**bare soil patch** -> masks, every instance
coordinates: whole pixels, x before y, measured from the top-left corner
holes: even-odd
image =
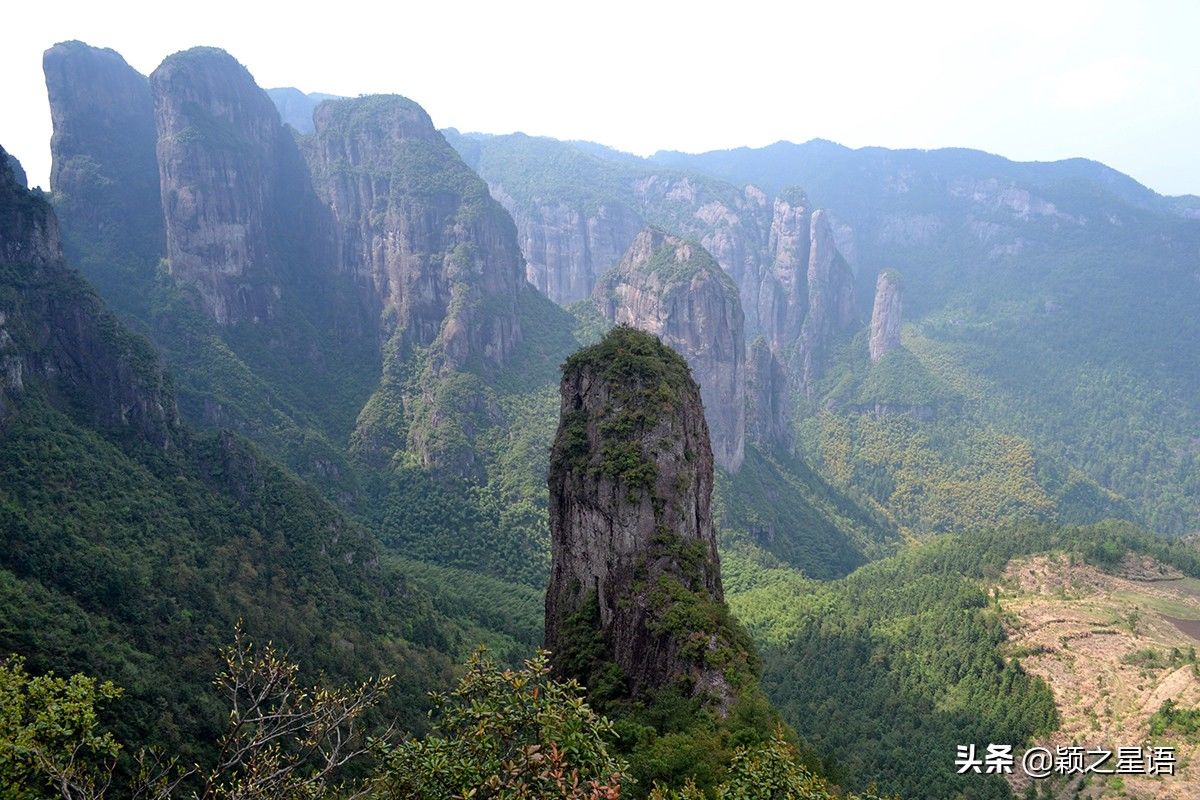
[[[1200,584],[1148,558],[1127,559],[1111,574],[1063,555],[1043,555],[1012,562],[994,588],[1005,616],[1010,657],[1018,658],[1026,670],[1045,679],[1053,691],[1062,723],[1059,731],[1038,744],[1050,746],[1077,744],[1091,747],[1150,746],[1148,720],[1167,698],[1189,709],[1200,704],[1200,680],[1194,654],[1200,643]],[[1090,781],[1054,779],[1055,795],[1095,799],[1117,797],[1174,800],[1200,797],[1200,769],[1191,766],[1200,746],[1167,738],[1154,745],[1176,746],[1179,762],[1176,777],[1124,776],[1120,778],[1092,777]],[[1016,773],[1010,782],[1019,797],[1026,789],[1028,780]]]

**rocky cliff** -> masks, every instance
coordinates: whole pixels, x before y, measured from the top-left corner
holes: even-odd
[[[854,300],[855,287],[853,273],[849,265],[837,250],[827,213],[817,209],[811,216],[810,246],[807,275],[808,309],[801,328],[800,345],[792,370],[792,377],[807,394],[811,394],[814,382],[824,373],[836,342],[854,329],[859,322]]]
[[[157,357],[147,342],[124,331],[83,280],[63,263],[56,219],[47,202],[20,185],[8,164],[7,153],[0,147],[0,428],[33,382],[54,405],[70,410],[98,428],[132,432],[159,447],[169,447],[178,424],[174,401]]]
[[[333,220],[337,271],[353,280],[363,303],[369,308],[386,351],[381,384],[359,418],[354,440],[356,451],[381,463],[400,456],[427,467],[446,468],[460,474],[479,474],[479,455],[474,445],[475,435],[500,420],[484,386],[510,359],[522,338],[518,307],[523,294],[535,292],[525,281],[524,265],[512,220],[489,194],[485,183],[460,159],[418,104],[397,95],[326,101],[314,112],[315,132],[308,154],[317,189]]]
[[[597,283],[594,298],[597,308],[611,323],[630,326],[653,334],[684,356],[701,388],[716,463],[733,473],[739,469],[744,457],[745,421],[745,353],[744,320],[737,288],[713,257],[700,245],[649,227],[638,235],[619,264]]]
[[[792,187],[780,193],[774,201],[767,254],[770,267],[765,272],[757,290],[758,316],[761,330],[771,348],[777,352],[795,343],[799,338],[802,325],[808,310],[808,271],[812,249],[812,207],[803,191]]]
[[[633,181],[633,189],[643,216],[653,223],[699,241],[731,277],[741,294],[748,329],[757,332],[759,327],[756,299],[762,277],[763,255],[767,240],[770,205],[765,195],[753,185],[740,188],[688,175],[652,174]]]
[[[164,235],[161,215],[154,104],[147,78],[129,66],[117,52],[74,41],[57,44],[44,53],[43,64],[53,125],[51,187],[57,212],[63,222],[64,244],[69,258],[101,286],[124,280],[150,281],[159,258],[164,254]]]
[[[206,310],[220,323],[263,322],[277,314],[285,287],[296,268],[296,251],[289,252],[284,243],[294,243],[314,233],[312,193],[293,135],[284,127],[273,104],[242,65],[222,50],[202,47],[170,55],[150,76],[157,130],[157,152],[167,252],[171,273],[177,280],[196,289]]]
[[[317,186],[335,221],[338,269],[352,277],[381,317],[385,339],[397,330],[413,345],[429,345],[438,339],[448,366],[459,369],[473,362],[494,367],[504,363],[520,339],[515,298],[524,285],[524,266],[511,219],[488,194],[486,186],[463,162],[435,128],[424,110],[409,99],[392,95],[327,101],[315,111],[315,140],[310,158]]]
[[[666,686],[682,687],[727,712],[749,656],[747,645],[725,610],[711,508],[713,457],[699,391],[683,359],[652,336],[620,325],[600,343],[570,356],[563,369],[560,418],[549,476],[552,573],[546,600],[546,642],[559,672],[584,679],[590,689],[635,696]]]
[[[338,99],[336,95],[321,93],[305,93],[293,87],[265,89],[267,94],[277,108],[283,122],[290,125],[302,134],[311,134],[314,130],[313,114],[317,106],[325,100]]]
[[[869,336],[869,354],[872,362],[876,363],[888,353],[900,347],[900,335],[902,319],[902,289],[899,277],[895,272],[884,270],[878,275]]]
[[[527,262],[526,274],[529,281],[553,301],[566,305],[589,297],[599,276],[617,262],[644,224],[637,212],[620,203],[602,204],[593,209],[562,202],[544,202],[532,208],[524,208],[508,197],[501,186],[493,186],[492,193],[512,214],[518,229],[521,249]]]
[[[697,173],[660,168],[644,160],[594,145],[523,136],[485,136],[450,132],[451,141],[488,182],[493,194],[515,217],[532,284],[557,302],[568,303],[581,297],[613,260],[614,247],[632,242],[640,221],[698,241],[732,279],[739,292],[748,335],[764,337],[796,387],[802,389],[821,375],[834,342],[856,325],[853,272],[845,255],[856,248],[853,230],[816,208],[800,188],[782,187],[773,199],[753,184],[738,186]]]
[[[27,178],[23,168],[18,159],[11,154],[6,154],[6,159],[8,167],[12,174],[14,182],[21,188],[28,188]]]
[[[791,426],[791,399],[787,376],[782,365],[764,337],[758,337],[750,348],[747,369],[747,403],[746,426],[748,439],[761,447],[768,448],[775,446],[790,449],[792,441]]]

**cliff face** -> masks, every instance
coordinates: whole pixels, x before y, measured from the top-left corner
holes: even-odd
[[[598,273],[612,257],[613,246],[634,241],[633,222],[641,221],[699,242],[737,286],[747,335],[764,337],[793,390],[808,392],[827,367],[835,343],[858,325],[853,274],[848,258],[856,248],[853,230],[813,206],[800,188],[784,187],[772,198],[751,183],[739,187],[711,177],[664,168],[647,161],[584,143],[569,143],[523,136],[472,136],[451,132],[451,140],[487,181],[494,195],[515,217],[529,268],[529,281],[560,304],[580,298],[593,280],[595,297],[606,290],[599,284],[608,279]],[[708,406],[718,464],[737,463],[737,456],[723,453],[723,425],[713,417],[704,374],[694,363]]]
[[[633,189],[644,217],[686,236],[697,239],[732,278],[742,297],[747,327],[754,332],[759,329],[757,304],[751,300],[756,297],[762,277],[762,262],[770,211],[766,196],[753,185],[740,190],[731,186],[702,181],[688,176],[651,175],[634,181]]]
[[[782,193],[775,199],[769,237],[768,254],[770,267],[765,273],[757,293],[761,331],[772,349],[777,351],[796,342],[808,309],[808,271],[812,248],[812,208],[803,192],[792,188]]]
[[[117,52],[74,41],[58,44],[44,52],[43,63],[53,125],[51,187],[62,222],[67,253],[91,277],[103,284],[119,264],[138,261],[138,278],[152,278],[154,266],[164,252],[164,236],[161,216],[154,105],[147,78],[129,66]]]
[[[521,293],[534,291],[526,282],[524,266],[512,220],[436,129],[420,105],[397,95],[327,101],[317,108],[309,158],[316,186],[334,222],[337,271],[353,280],[362,302],[374,316],[385,354],[381,384],[360,415],[354,435],[354,450],[381,464],[399,458],[459,474],[478,475],[481,468],[474,436],[499,421],[499,413],[482,383],[508,362],[522,339],[518,309]]]
[[[589,297],[599,276],[619,261],[625,250],[644,224],[636,212],[619,203],[603,204],[593,209],[564,202],[539,204],[534,208],[523,208],[505,194],[502,187],[495,186],[492,193],[512,214],[519,234],[520,246],[526,260],[526,278],[555,303],[569,304]]]
[[[595,289],[594,301],[603,316],[616,325],[627,325],[653,334],[685,357],[701,388],[716,463],[733,473],[739,469],[744,457],[745,419],[745,352],[744,319],[736,287],[717,262],[699,245],[650,227],[638,235],[618,266],[605,275]]]
[[[854,303],[854,277],[849,265],[837,250],[826,211],[818,210],[812,213],[811,222],[810,251],[807,276],[808,290],[808,312],[802,324],[799,349],[793,375],[805,392],[811,394],[814,382],[823,374],[836,341],[857,327],[858,319]]]
[[[876,363],[888,353],[900,347],[900,333],[902,321],[902,291],[899,278],[894,272],[884,270],[878,275],[869,336],[869,352],[872,363]]]
[[[27,178],[23,168],[18,159],[11,154],[6,154],[6,160],[13,177],[15,183],[22,188],[28,188]]]
[[[220,323],[261,322],[275,316],[283,293],[284,271],[296,267],[281,243],[313,234],[312,197],[294,139],[282,124],[275,107],[242,65],[222,50],[211,48],[195,48],[168,57],[150,77],[157,129],[157,153],[170,272],[180,281],[196,288],[206,310]]]
[[[524,285],[524,266],[511,219],[488,194],[486,185],[464,164],[418,104],[396,95],[327,101],[315,111],[316,136],[311,158],[316,186],[335,219],[338,268],[353,279],[381,319],[383,339],[401,331],[406,344],[429,345],[438,339],[447,367],[463,368],[473,361],[494,367],[504,363],[521,337],[516,312],[516,296]]]
[[[277,109],[283,122],[290,125],[302,134],[311,134],[314,130],[313,114],[317,106],[325,100],[337,99],[336,95],[321,93],[305,93],[293,87],[282,87],[265,90]]]
[[[787,450],[791,445],[791,403],[787,377],[782,365],[764,338],[759,337],[750,348],[749,361],[747,369],[747,437],[761,447],[779,446]]]
[[[147,342],[124,331],[78,274],[66,267],[62,258],[56,218],[46,202],[20,185],[8,164],[7,155],[0,147],[0,262],[3,266],[0,290],[0,429],[32,381],[41,384],[50,402],[84,417],[97,427],[131,431],[159,447],[169,447],[178,424],[175,404],[157,358]]]
[[[633,696],[662,686],[685,684],[694,695],[706,695],[718,709],[728,709],[734,695],[721,659],[747,658],[725,612],[711,508],[713,461],[700,394],[683,359],[653,337],[626,327],[616,327],[599,344],[575,354],[565,364],[561,388],[561,413],[549,474],[552,574],[546,601],[546,643],[560,672],[586,678],[588,659],[616,664],[624,691]],[[715,610],[704,630],[691,630],[677,620],[700,608]],[[593,651],[597,636],[601,653]]]

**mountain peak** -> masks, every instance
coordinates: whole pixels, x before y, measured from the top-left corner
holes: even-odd
[[[712,255],[698,243],[669,233],[660,228],[648,227],[636,236],[619,265],[605,274],[595,288],[594,300],[601,314],[616,325],[628,325],[654,334],[685,357],[701,386],[717,463],[733,473],[740,468],[744,455],[745,413],[745,322],[737,286]]]
[[[683,684],[691,695],[702,697],[724,716],[737,694],[730,680],[747,671],[752,655],[741,631],[730,621],[724,601],[712,514],[713,460],[700,394],[682,357],[651,335],[619,325],[598,344],[574,354],[565,363],[560,389],[561,413],[549,477],[553,572],[546,602],[546,642],[561,673],[583,678],[594,691],[598,687],[596,669],[606,670],[615,694],[636,697],[660,688]],[[699,630],[689,627],[698,619],[706,620]]]

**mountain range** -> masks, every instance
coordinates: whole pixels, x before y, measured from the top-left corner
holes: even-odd
[[[123,739],[207,758],[222,720],[208,683],[220,645],[239,619],[254,636],[284,642],[308,669],[343,681],[396,671],[397,691],[377,713],[418,734],[428,725],[426,692],[445,689],[477,642],[516,664],[546,638],[622,732],[639,786],[693,777],[714,788],[731,749],[785,722],[812,766],[840,786],[924,797],[1008,797],[1021,786],[953,770],[956,743],[1046,741],[1074,711],[1051,673],[1026,671],[1001,583],[1025,604],[1035,592],[1013,566],[1057,552],[1136,582],[1129,558],[1153,559],[1180,582],[1200,576],[1200,563],[1186,535],[1200,529],[1200,329],[1200,219],[1194,199],[1163,197],[1097,162],[1020,163],[972,150],[852,150],[826,141],[642,158],[586,142],[440,131],[417,102],[393,94],[345,98],[261,87],[231,54],[203,46],[172,55],[145,77],[114,51],[66,41],[44,53],[53,124],[51,194],[29,191],[14,158],[0,158],[0,366],[1,652],[23,655],[32,670],[96,674],[128,688],[116,726]],[[612,528],[612,563],[554,560],[587,547],[602,519]],[[653,693],[680,675],[712,690],[709,703]],[[686,635],[711,641],[708,656],[693,658]],[[659,528],[701,541],[703,551],[668,540]],[[596,572],[595,597],[568,580]],[[644,570],[667,595],[628,580]]]

